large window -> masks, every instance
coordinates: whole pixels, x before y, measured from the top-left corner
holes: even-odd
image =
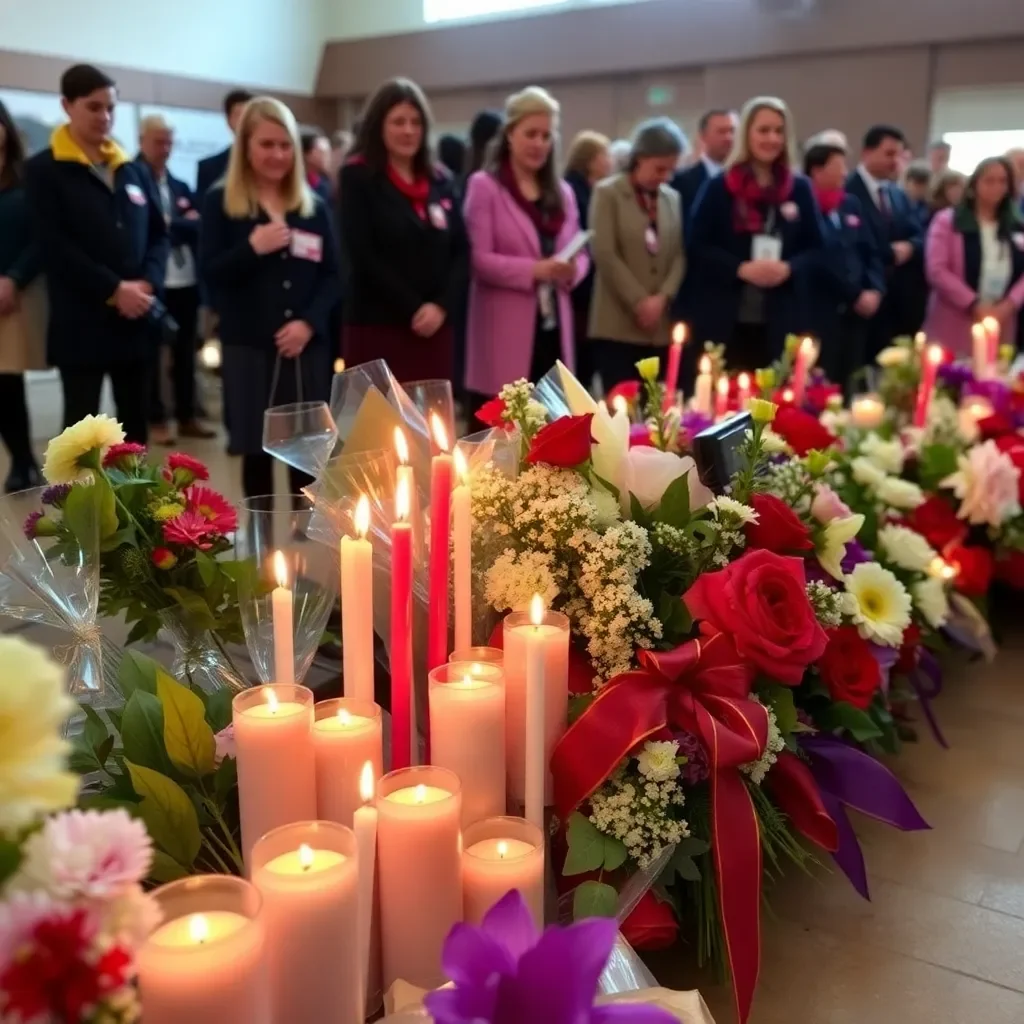
[[[1012,130],[945,132],[943,136],[944,141],[950,144],[950,167],[965,174],[970,175],[981,161],[990,156],[1001,155],[1011,149],[1024,148],[1024,128]]]
[[[482,16],[564,5],[571,0],[424,0],[424,16],[427,23],[471,18]]]

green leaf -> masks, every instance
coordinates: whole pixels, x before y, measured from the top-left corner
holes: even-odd
[[[175,881],[189,876],[189,871],[163,850],[154,850],[152,866],[148,877],[154,881],[163,884]]]
[[[119,737],[122,730],[122,725],[123,709],[105,709],[105,713],[111,725]]]
[[[792,688],[776,684],[770,684],[762,687],[762,695],[775,713],[778,727],[784,738],[788,735],[797,727],[798,719]]]
[[[214,733],[220,732],[232,722],[232,705],[233,695],[230,690],[222,688],[205,695],[205,713],[206,719]]]
[[[105,540],[112,537],[117,533],[119,525],[115,495],[110,483],[103,474],[98,474],[95,479],[93,486],[97,489],[97,500],[99,516],[100,539]]]
[[[651,526],[653,521],[651,516],[644,508],[636,497],[630,492],[629,496],[630,500],[630,518],[639,525],[647,529]]]
[[[125,764],[130,774],[134,790],[141,799],[139,813],[156,845],[180,864],[190,867],[199,853],[202,841],[196,810],[185,791],[172,780],[164,775],[127,760]]]
[[[957,471],[958,466],[956,450],[952,446],[937,444],[923,446],[919,455],[918,472],[919,481],[922,487],[929,491],[937,489],[942,480]]]
[[[178,683],[162,671],[157,677],[157,696],[163,710],[163,738],[166,751],[171,760],[178,769],[199,778],[213,771],[216,745],[213,731],[206,720],[204,703],[196,694]]]
[[[617,910],[617,894],[615,889],[606,883],[594,881],[586,881],[575,889],[573,903],[573,916],[575,921],[590,917],[615,917]]]
[[[103,540],[101,546],[101,551],[105,553],[115,550],[123,545],[129,545],[134,547],[138,547],[134,525],[131,524],[118,530],[108,537]]]
[[[692,629],[693,623],[692,617],[681,597],[662,591],[658,604],[658,616],[663,626],[663,637],[668,641],[680,640],[688,635]]]
[[[628,854],[625,845],[619,840],[613,837],[607,836],[603,836],[604,840],[604,859],[603,866],[605,871],[613,871],[619,868],[626,862]]]
[[[90,794],[79,799],[78,807],[85,810],[98,810],[102,811],[118,809],[123,809],[134,817],[140,817],[140,803],[109,796],[105,794]]]
[[[864,742],[882,737],[883,732],[867,712],[858,709],[846,702],[839,701],[827,708],[818,715],[818,725],[828,730],[843,729],[857,742]]]
[[[0,888],[14,875],[23,860],[20,844],[7,839],[0,839]]]
[[[85,740],[89,747],[96,753],[98,758],[100,749],[105,745],[109,737],[109,730],[97,712],[90,705],[82,705],[81,708],[85,716],[84,733]],[[100,759],[102,763],[106,761],[106,757]]]
[[[690,836],[680,841],[677,845],[676,850],[686,856],[690,858],[705,855],[710,849],[710,844],[704,840],[694,836]]]
[[[83,776],[99,771],[102,767],[95,752],[85,740],[83,735],[74,740],[72,749],[68,758],[68,767],[70,771]]]
[[[115,739],[114,735],[108,735],[107,739],[97,748],[95,752],[100,765],[105,766],[114,747]]]
[[[216,620],[204,597],[196,592],[173,586],[163,588],[164,592],[174,600],[184,611],[195,628],[204,630],[216,628]]]
[[[654,516],[655,521],[664,523],[679,528],[685,527],[690,520],[690,499],[688,479],[689,471],[672,481],[663,494]]]
[[[118,673],[118,684],[127,701],[138,689],[156,696],[156,681],[157,673],[160,667],[157,662],[145,655],[133,650],[126,650],[123,654]]]
[[[618,488],[595,472],[591,466],[590,476],[604,489],[618,501],[620,498],[620,492]]]
[[[62,521],[85,550],[94,550],[94,545],[101,535],[100,528],[102,515],[101,508],[102,499],[96,484],[84,485],[80,484],[72,487],[66,498],[62,511]]]
[[[197,550],[195,558],[195,563],[204,587],[211,587],[218,574],[215,560],[205,553]]]
[[[563,875],[570,876],[600,869],[605,864],[605,836],[580,812],[573,812],[568,821],[567,835],[568,851],[563,870]]]
[[[171,774],[171,764],[164,745],[163,733],[164,729],[162,707],[157,697],[141,689],[132,694],[125,707],[122,722],[122,741],[126,760],[154,771]]]
[[[237,763],[235,759],[229,757],[224,759],[218,767],[214,776],[214,795],[219,807],[223,809],[226,805],[231,794],[237,787],[238,782],[237,775]]]

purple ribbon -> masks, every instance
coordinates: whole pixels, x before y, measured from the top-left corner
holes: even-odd
[[[904,831],[927,830],[931,827],[922,817],[898,780],[885,766],[858,748],[831,736],[820,734],[801,734],[799,743],[809,759],[811,772],[819,788],[823,805],[836,824],[839,842],[838,848],[833,854],[836,863],[862,897],[870,899],[866,869],[862,850],[847,813],[847,807]]]
[[[921,706],[935,739],[943,748],[948,749],[949,745],[944,736],[930,703],[941,694],[943,685],[941,668],[933,653],[922,645],[919,649],[918,663],[910,672],[908,678]]]

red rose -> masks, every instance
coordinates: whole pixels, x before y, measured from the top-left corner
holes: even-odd
[[[1015,437],[1013,424],[1002,414],[996,413],[977,420],[977,424],[982,440],[999,439],[1005,436]],[[1017,438],[1018,443],[1023,439]]]
[[[614,408],[614,401],[617,396],[624,398],[627,402],[631,404],[637,401],[640,395],[641,387],[640,381],[636,380],[627,380],[621,382],[610,389],[606,396],[607,403],[610,408]]]
[[[1007,584],[1015,589],[1024,589],[1024,552],[1013,550],[1001,552],[995,563],[995,578]]]
[[[943,550],[943,556],[948,563],[956,567],[958,571],[954,581],[955,588],[965,596],[984,596],[988,591],[994,572],[994,559],[992,553],[986,548],[975,545],[964,545],[958,543],[950,545]]]
[[[579,416],[569,416],[561,417],[541,428],[531,442],[527,460],[530,464],[543,463],[564,468],[572,468],[586,462],[590,457],[590,452],[593,441],[591,434],[592,413]]]
[[[842,395],[840,386],[835,384],[819,383],[807,387],[805,393],[805,404],[819,414],[824,411],[830,398]]]
[[[476,418],[489,427],[510,431],[514,429],[514,425],[502,418],[506,407],[504,400],[500,396],[496,396],[478,408]]]
[[[828,645],[818,664],[818,670],[834,701],[843,701],[863,710],[868,708],[881,683],[881,674],[879,664],[874,657],[866,640],[861,637],[855,626],[846,626],[828,631]]]
[[[780,554],[809,550],[813,548],[809,531],[792,509],[776,496],[769,494],[755,493],[751,498],[750,504],[758,514],[758,521],[745,524],[745,531],[748,547],[765,549]]]
[[[936,495],[927,498],[925,502],[912,511],[908,512],[904,518],[906,525],[920,534],[936,549],[941,549],[951,542],[958,541],[966,534],[966,525],[957,517],[949,502]]]
[[[837,438],[821,424],[815,416],[793,406],[786,406],[778,409],[771,426],[772,430],[781,436],[799,456],[804,456],[812,449],[824,450],[837,443]]]
[[[897,663],[893,668],[893,672],[900,675],[908,675],[917,665],[919,657],[919,648],[922,632],[918,625],[912,623],[905,629]]]
[[[683,597],[692,616],[732,636],[739,655],[768,677],[788,685],[799,685],[807,666],[816,661],[825,649],[828,639],[817,619],[807,596],[804,563],[800,558],[782,556],[765,550],[753,550],[722,570],[702,575]]]
[[[648,890],[622,924],[621,930],[624,937],[636,950],[662,950],[673,946],[678,936],[679,926],[670,903],[657,899],[652,891]]]
[[[1015,433],[1008,433],[994,438],[995,443],[999,450],[1008,455],[1013,463],[1021,472],[1018,486],[1020,499],[1024,502],[1024,438]]]

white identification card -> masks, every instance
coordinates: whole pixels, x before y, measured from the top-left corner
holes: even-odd
[[[435,203],[428,206],[428,216],[433,227],[437,230],[446,230],[448,225],[445,211],[440,204]]]
[[[659,241],[657,232],[653,226],[648,225],[645,231],[645,246],[649,255],[657,255],[659,246]]]
[[[297,258],[311,261],[317,263],[321,262],[323,251],[323,239],[319,236],[310,232],[295,229],[292,233],[290,247],[291,254]]]
[[[777,261],[781,259],[782,247],[781,239],[770,235],[755,235],[752,239],[752,260],[762,260]]]

